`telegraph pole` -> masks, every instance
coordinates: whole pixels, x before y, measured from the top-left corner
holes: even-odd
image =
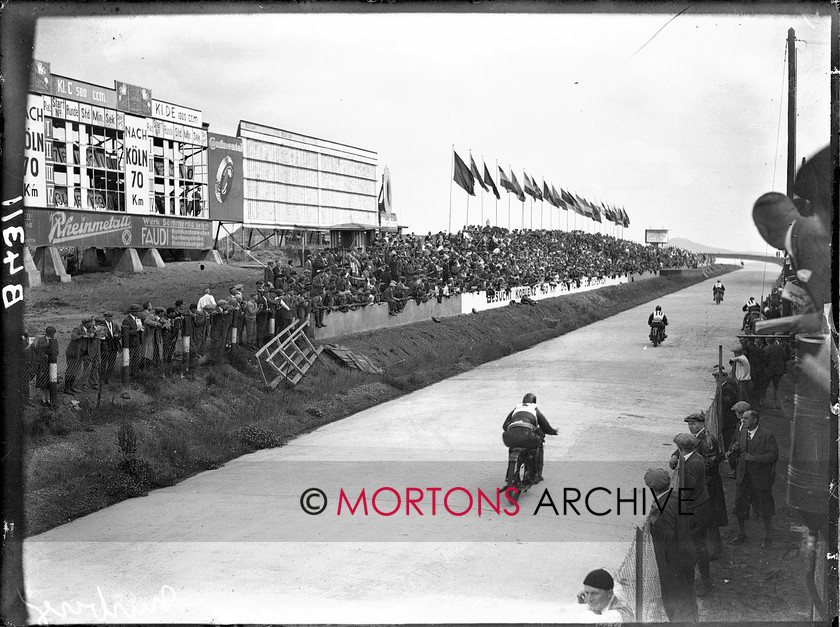
[[[788,50],[788,133],[787,168],[787,182],[786,193],[790,198],[794,198],[794,183],[796,172],[796,85],[797,81],[796,72],[796,55],[795,32],[791,27],[788,31],[787,44]]]

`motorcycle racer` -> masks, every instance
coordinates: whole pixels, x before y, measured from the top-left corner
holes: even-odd
[[[551,426],[536,404],[537,400],[533,393],[527,393],[520,404],[513,408],[506,418],[503,424],[503,442],[508,448],[521,447],[535,452],[535,467],[533,471],[533,483],[540,483],[543,479],[542,475],[543,459],[542,434],[557,435],[557,431]]]
[[[668,324],[667,316],[664,313],[661,306],[657,305],[654,311],[649,315],[648,324],[650,327],[654,327],[660,330],[661,336],[663,340],[668,337],[665,332],[665,328]]]

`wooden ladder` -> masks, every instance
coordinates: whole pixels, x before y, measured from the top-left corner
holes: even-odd
[[[309,323],[307,319],[297,325],[291,324],[282,330],[273,338],[255,353],[266,386],[273,389],[284,379],[292,386],[296,385],[315,362],[323,350],[321,346],[315,347],[304,332]]]

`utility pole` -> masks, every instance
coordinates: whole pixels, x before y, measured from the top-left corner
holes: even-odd
[[[788,31],[787,47],[788,51],[788,134],[787,167],[787,182],[786,193],[791,199],[794,195],[794,183],[796,171],[796,86],[797,82],[796,71],[796,55],[795,32],[791,27]]]

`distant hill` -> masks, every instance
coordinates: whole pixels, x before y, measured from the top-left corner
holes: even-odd
[[[731,254],[738,254],[740,253],[729,250],[697,243],[685,238],[673,237],[675,238],[669,238],[669,245],[687,250],[696,253],[708,253],[715,252]]]

